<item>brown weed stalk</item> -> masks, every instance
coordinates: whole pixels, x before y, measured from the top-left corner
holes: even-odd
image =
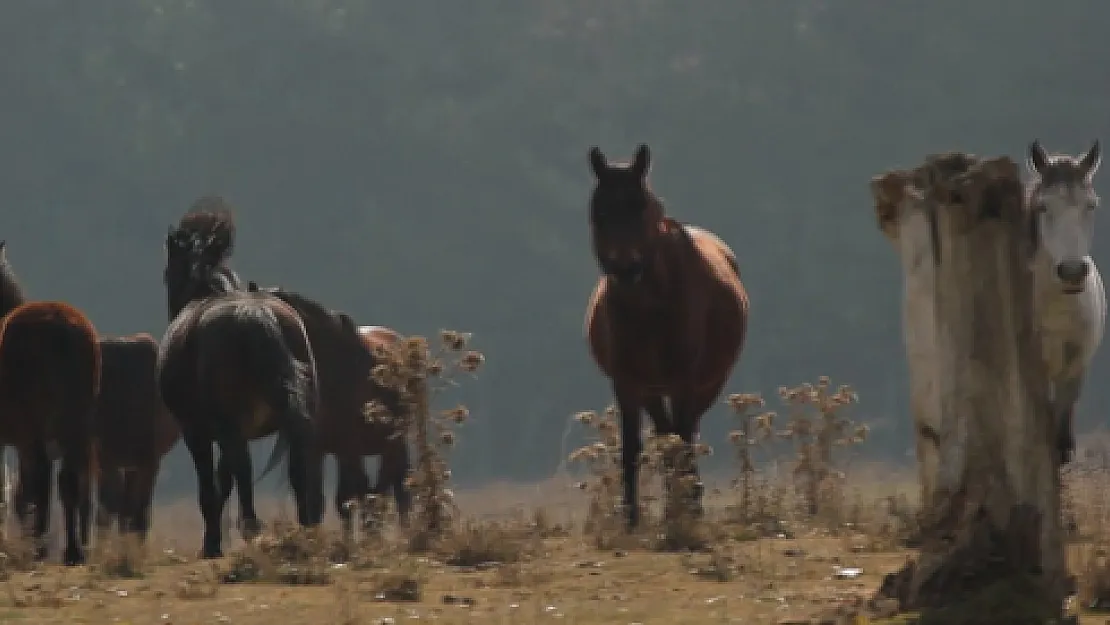
[[[446,330],[441,332],[439,345],[433,349],[425,337],[409,337],[390,347],[380,346],[374,354],[379,363],[372,372],[373,379],[381,386],[395,390],[399,395],[403,415],[391,417],[400,420],[399,431],[408,433],[414,443],[416,458],[407,483],[413,494],[415,519],[411,547],[416,550],[425,550],[450,527],[456,510],[452,494],[448,487],[450,477],[447,456],[455,441],[454,427],[467,421],[470,412],[462,405],[436,413],[432,411],[431,400],[432,394],[458,384],[454,379],[463,374],[475,374],[485,362],[482,353],[467,348],[470,334]],[[367,418],[391,418],[386,409],[375,401],[366,407]]]
[[[846,384],[833,390],[828,376],[821,376],[816,385],[805,383],[793,388],[781,387],[778,392],[781,400],[786,406],[789,417],[786,427],[779,435],[793,444],[796,456],[793,474],[796,489],[802,497],[807,514],[812,517],[818,515],[822,508],[839,500],[845,475],[837,467],[834,449],[857,445],[865,441],[869,432],[869,426],[858,424],[841,414],[845,409],[858,402],[858,395]]]

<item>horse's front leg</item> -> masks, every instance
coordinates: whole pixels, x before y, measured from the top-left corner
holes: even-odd
[[[692,478],[691,495],[693,511],[699,515],[703,512],[704,485],[700,477],[695,446],[702,416],[714,405],[723,389],[726,380],[722,380],[720,383],[678,394],[672,398],[672,411],[676,432],[685,445],[682,471]]]
[[[1080,373],[1071,377],[1056,381],[1053,385],[1053,415],[1056,426],[1056,444],[1059,462],[1061,466],[1068,464],[1072,459],[1075,448],[1074,425],[1074,409],[1079,399],[1083,384],[1084,374]]]
[[[640,458],[642,451],[641,426],[641,412],[642,406],[640,398],[635,390],[614,383],[614,392],[618,406],[621,431],[621,456],[623,491],[623,504],[626,512],[628,528],[632,530],[638,526],[640,520],[638,496],[638,483]]]

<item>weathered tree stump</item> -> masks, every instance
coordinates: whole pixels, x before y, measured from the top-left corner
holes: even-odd
[[[957,153],[929,156],[925,164],[911,171],[892,171],[873,179],[871,185],[879,227],[899,251],[904,275],[904,334],[911,379],[911,401],[922,495],[921,544],[919,560],[885,579],[879,594],[897,599],[904,611],[921,611],[922,622],[1039,623],[1062,613],[1066,574],[1060,515],[1059,473],[1048,393],[1034,322],[1029,224],[1018,167],[1008,158],[984,159]]]

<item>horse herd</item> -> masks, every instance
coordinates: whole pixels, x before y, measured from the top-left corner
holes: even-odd
[[[36,557],[45,558],[53,459],[62,460],[57,482],[65,523],[65,565],[84,563],[92,514],[92,481],[97,481],[96,526],[147,536],[155,481],[161,460],[181,437],[193,459],[204,526],[201,557],[221,557],[221,519],[233,486],[238,494],[241,534],[250,539],[263,528],[255,509],[249,442],[276,433],[275,447],[262,476],[285,455],[300,525],[315,526],[323,519],[322,469],[324,455],[335,456],[339,470],[334,503],[346,529],[352,515],[345,503],[364,494],[392,492],[402,524],[412,503],[405,483],[410,464],[407,440],[392,422],[365,419],[364,406],[374,400],[397,416],[404,408],[395,392],[372,381],[379,348],[399,342],[399,334],[382,326],[358,326],[350,316],[283,288],[244,283],[228,264],[235,244],[235,219],[221,197],[207,196],[197,201],[166,236],[164,276],[169,324],[160,342],[147,334],[101,338],[85,315],[66,303],[27,300],[0,241],[0,444],[15,447],[19,461],[14,498],[16,520],[36,542]],[[648,182],[652,152],[641,144],[630,161],[609,161],[596,146],[587,154],[594,181],[588,212],[592,250],[601,274],[587,305],[585,331],[591,355],[611,384],[621,418],[623,504],[629,527],[638,525],[637,473],[642,449],[640,422],[645,411],[658,434],[675,434],[688,444],[695,442],[702,415],[718,400],[744,345],[750,305],[734,252],[713,232],[670,218]],[[1047,153],[1036,140],[1029,146],[1027,191],[1038,316],[1057,423],[1060,460],[1067,463],[1074,445],[1070,418],[1089,364],[1103,334],[1107,304],[1101,278],[1090,256],[1096,195],[1092,181],[1101,159],[1098,141],[1081,157]],[[693,458],[675,469],[692,475],[694,504],[704,496]],[[382,457],[377,480],[372,486],[361,461],[370,454]]]

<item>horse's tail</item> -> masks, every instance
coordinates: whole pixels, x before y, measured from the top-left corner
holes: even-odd
[[[244,351],[250,360],[248,364],[253,371],[264,372],[268,380],[273,386],[272,404],[279,422],[277,436],[273,449],[261,474],[256,478],[255,483],[261,480],[273,470],[294,443],[313,433],[316,403],[315,364],[306,336],[304,340],[304,358],[299,358],[281,331],[280,322],[252,324],[253,330],[243,339],[249,343]]]

